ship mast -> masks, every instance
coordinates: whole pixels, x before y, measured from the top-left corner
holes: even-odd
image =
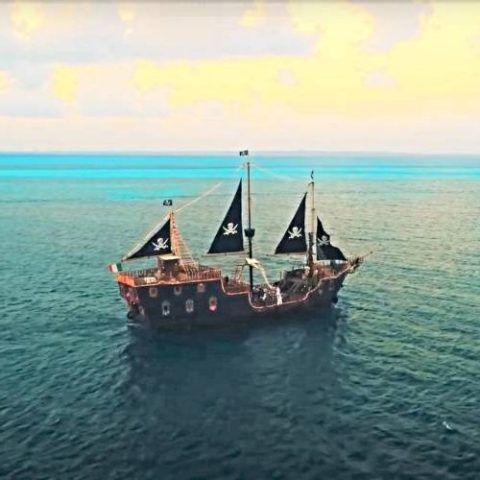
[[[313,270],[314,258],[316,247],[315,243],[316,238],[315,225],[316,212],[315,211],[315,200],[314,177],[314,172],[312,169],[311,174],[311,182],[309,183],[310,191],[311,216],[310,225],[310,230],[308,234],[309,238],[308,246],[308,250],[307,263],[310,268],[310,275],[313,275]]]
[[[256,229],[252,228],[251,215],[251,183],[250,166],[250,162],[248,161],[246,162],[247,174],[247,188],[248,222],[248,227],[244,231],[246,236],[248,240],[248,258],[253,259],[253,239]],[[250,290],[253,291],[253,266],[249,263],[249,276]],[[248,150],[240,152],[240,156],[248,156]]]

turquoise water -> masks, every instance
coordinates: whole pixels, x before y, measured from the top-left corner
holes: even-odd
[[[480,466],[479,298],[480,294],[480,157],[368,155],[269,155],[254,158],[260,169],[253,169],[254,221],[257,231],[255,250],[273,278],[291,261],[270,256],[300,198],[311,170],[315,168],[318,211],[335,242],[349,254],[375,251],[358,273],[349,278],[336,309],[324,318],[293,318],[288,323],[187,334],[157,334],[126,325],[125,309],[105,264],[118,260],[166,211],[161,202],[171,196],[178,207],[220,181],[224,182],[213,194],[179,213],[178,224],[192,251],[204,262],[213,262],[204,256],[236,184],[238,156],[125,156],[120,155],[0,155],[0,218],[2,334],[0,342],[0,477],[15,479],[160,479],[271,478],[400,479],[477,479]],[[236,259],[221,260],[225,268],[232,267]]]

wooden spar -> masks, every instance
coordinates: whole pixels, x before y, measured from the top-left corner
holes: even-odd
[[[251,260],[253,257],[253,247],[252,242],[253,244],[254,229],[252,229],[251,220],[251,182],[250,167],[250,163],[251,162],[247,161],[247,173],[248,195],[248,228],[244,231],[248,239],[248,255]],[[249,274],[250,290],[253,290],[253,266],[249,264]]]
[[[310,230],[308,234],[309,240],[308,244],[307,263],[310,269],[309,274],[311,277],[313,274],[314,258],[316,247],[316,237],[315,226],[316,228],[315,220],[316,216],[315,209],[315,201],[314,178],[314,174],[313,169],[311,173],[310,192],[311,215],[310,224]]]

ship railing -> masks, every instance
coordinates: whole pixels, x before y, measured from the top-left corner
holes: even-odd
[[[250,289],[250,285],[249,284],[242,281],[234,280],[229,280],[228,283],[224,281],[223,285],[224,289],[227,294],[235,294],[248,293]]]
[[[117,281],[131,286],[142,286],[156,284],[176,284],[207,280],[221,279],[221,273],[220,269],[203,266],[189,266],[184,269],[174,274],[165,274],[157,268],[153,268],[126,272],[119,272],[117,275]]]

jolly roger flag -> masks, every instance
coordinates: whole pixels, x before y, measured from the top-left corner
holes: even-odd
[[[167,199],[163,201],[163,206],[172,206],[173,204],[173,203],[172,199]]]
[[[170,227],[171,223],[170,218],[157,230],[153,234],[149,235],[145,241],[138,247],[121,259],[124,261],[138,258],[154,256],[172,253]]]
[[[346,260],[346,259],[342,251],[337,247],[331,244],[330,240],[330,236],[325,230],[319,218],[317,216],[317,260]]]
[[[236,193],[222,223],[221,224],[216,234],[209,250],[208,254],[228,253],[235,252],[240,252],[244,250],[242,219],[242,181],[240,180]]]
[[[242,156],[248,156],[249,152],[248,150],[243,150],[239,152],[239,155]]]

